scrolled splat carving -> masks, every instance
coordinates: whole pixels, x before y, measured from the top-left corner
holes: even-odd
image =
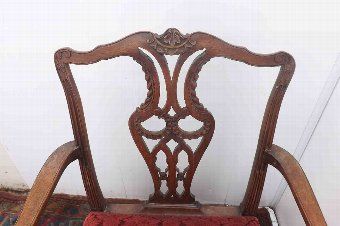
[[[150,45],[152,47],[158,52],[162,54],[175,55],[177,55],[183,53],[186,49],[191,47],[195,45],[196,41],[192,39],[190,34],[188,34],[184,35],[180,33],[180,31],[174,28],[169,28],[169,29],[165,31],[162,35],[154,34],[149,35],[151,36],[147,41]]]
[[[203,113],[207,112],[207,109],[205,109],[202,103],[200,103],[199,99],[196,94],[197,81],[199,77],[199,73],[204,65],[208,62],[210,61],[211,57],[208,56],[206,52],[204,52],[196,58],[196,63],[194,67],[192,66],[190,67],[188,76],[187,77],[187,81],[186,90],[189,94],[191,102],[193,107],[195,107],[197,111],[199,111]],[[205,126],[208,127],[208,125]]]
[[[151,72],[149,68],[146,64],[146,63],[143,59],[136,56],[133,57],[133,58],[136,62],[142,66],[142,69],[145,74],[145,79],[147,83],[147,95],[145,101],[139,106],[140,110],[144,110],[146,108],[152,103],[154,96],[155,86],[153,77]],[[142,54],[141,51],[140,53]]]
[[[195,202],[194,196],[191,192],[191,183],[197,167],[202,156],[211,140],[214,130],[214,118],[199,101],[197,96],[193,101],[203,108],[198,112],[202,119],[195,118],[204,124],[197,131],[184,131],[179,126],[179,120],[184,120],[189,116],[195,117],[192,113],[191,106],[179,107],[176,90],[181,64],[186,60],[182,58],[175,67],[177,68],[172,76],[173,79],[167,79],[167,74],[163,74],[167,89],[167,101],[163,108],[156,106],[152,109],[149,109],[153,114],[146,118],[141,117],[146,110],[139,108],[131,115],[129,122],[131,134],[150,171],[154,184],[155,193],[150,196],[149,202],[168,203],[191,203]],[[151,37],[145,41],[152,48],[143,48],[152,54],[160,65],[163,73],[170,71],[166,61],[165,54],[179,54],[181,58],[183,53],[188,56],[198,50],[195,47],[196,41],[191,40],[191,35],[183,35],[176,29],[168,29],[164,34],[158,35],[150,33]],[[166,127],[159,131],[149,131],[142,126],[142,123],[152,116],[156,116],[165,121]],[[195,91],[198,74],[201,68],[196,68],[188,73],[187,78],[194,78],[193,83],[183,89]],[[164,172],[156,166],[157,153],[161,152],[165,153],[167,166]],[[179,154],[184,151],[188,157],[188,165],[181,171],[177,166]],[[198,139],[201,138],[201,144],[193,150],[184,140]],[[156,140],[161,140],[152,148],[148,148],[143,140],[144,138]],[[168,189],[165,193],[161,191],[161,187],[162,181],[166,181],[166,185]],[[178,192],[177,189],[179,180],[183,182],[183,192]],[[171,148],[167,145],[170,140],[176,141],[177,145]],[[170,114],[171,108],[176,113]],[[184,51],[190,48],[191,53]]]

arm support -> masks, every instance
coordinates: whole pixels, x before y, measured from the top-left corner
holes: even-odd
[[[267,162],[274,167],[279,170],[286,180],[290,188],[301,213],[306,224],[307,225],[315,225],[320,226],[327,225],[321,210],[312,189],[306,176],[303,170],[296,159],[288,152],[280,147],[275,145],[273,145],[270,149],[265,152],[265,158]]]
[[[72,162],[78,158],[78,151],[79,149],[73,140],[61,146],[52,153],[49,157],[40,171],[33,185],[24,205],[23,210],[18,220],[16,225],[21,226],[29,226],[36,225],[38,221],[39,217],[47,203],[55,188],[62,174],[67,166]]]

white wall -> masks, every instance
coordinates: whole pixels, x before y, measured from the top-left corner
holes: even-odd
[[[2,2],[0,10],[1,25],[0,78],[0,102],[2,107],[0,113],[0,137],[8,149],[8,153],[27,184],[31,186],[41,166],[52,151],[61,144],[72,139],[71,127],[64,95],[54,67],[53,54],[59,48],[68,46],[78,50],[89,50],[99,44],[111,42],[136,31],[145,30],[162,33],[169,27],[176,27],[184,33],[203,31],[213,34],[233,44],[244,46],[255,52],[268,53],[284,50],[292,54],[296,59],[297,69],[282,106],[275,142],[291,151],[295,148],[325,80],[340,46],[339,16],[336,12],[340,9],[336,2],[314,1],[285,1],[279,2],[265,1],[160,1],[99,1],[95,2],[79,1],[14,1]],[[203,70],[198,85],[198,93],[202,101],[215,116],[217,125],[215,136],[198,169],[193,185],[193,191],[201,202],[238,204],[244,193],[252,162],[265,102],[278,69],[259,69],[219,59],[210,62]],[[99,63],[88,67],[80,66],[72,67],[83,99],[92,149],[99,179],[106,197],[147,198],[152,189],[150,176],[130,137],[127,124],[128,117],[145,97],[145,82],[139,66],[128,58]],[[72,164],[66,171],[56,192],[84,194],[77,164]],[[281,177],[270,169],[261,204],[267,205],[272,201]]]
[[[11,189],[21,190],[25,190],[29,187],[25,184],[23,179],[18,171],[18,170],[13,162],[10,158],[6,149],[1,143],[0,146],[0,188]]]
[[[303,155],[300,162],[306,173],[317,197],[321,208],[327,221],[328,225],[337,225],[338,219],[338,211],[340,207],[340,198],[339,194],[340,186],[340,181],[336,179],[340,177],[340,168],[338,164],[340,159],[340,154],[338,150],[340,146],[340,137],[339,132],[340,128],[339,113],[340,109],[338,104],[340,100],[340,88],[337,84],[334,89],[328,84],[334,81],[338,83],[340,76],[340,53],[327,83],[324,88],[322,93],[325,94],[328,90],[333,92],[325,109]],[[304,225],[302,217],[298,210],[290,190],[288,188],[284,193],[276,208],[279,220],[282,225]],[[318,101],[316,108],[323,103]]]

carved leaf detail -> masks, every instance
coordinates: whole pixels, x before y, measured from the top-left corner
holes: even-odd
[[[173,55],[177,55],[182,53],[186,51],[186,49],[191,47],[195,45],[196,41],[192,39],[190,34],[188,34],[184,35],[180,33],[180,31],[174,28],[170,28],[167,30],[161,35],[150,33],[150,37],[147,41],[151,47],[152,47],[158,52],[162,54]]]

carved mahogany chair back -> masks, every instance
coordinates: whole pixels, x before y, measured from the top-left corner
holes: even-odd
[[[210,142],[214,133],[215,123],[214,117],[202,104],[196,94],[197,81],[202,68],[211,58],[220,57],[242,62],[249,65],[263,67],[281,67],[267,104],[259,137],[258,144],[251,174],[246,194],[242,204],[244,213],[256,212],[260,198],[264,182],[267,166],[264,159],[264,151],[272,146],[273,137],[281,103],[285,92],[294,72],[295,64],[293,59],[289,54],[282,52],[266,55],[256,54],[244,48],[231,45],[209,34],[199,32],[183,35],[177,29],[171,28],[161,35],[148,32],[139,32],[128,36],[116,42],[110,44],[99,46],[89,52],[78,52],[68,48],[61,49],[55,53],[55,64],[66,95],[76,144],[81,148],[80,164],[83,180],[92,209],[103,209],[104,200],[96,176],[91,155],[82,104],[78,91],[70,69],[70,64],[92,64],[102,60],[106,60],[121,56],[128,56],[134,59],[143,68],[148,92],[145,100],[132,114],[129,120],[129,126],[132,137],[150,172],[154,185],[154,192],[148,201],[158,203],[194,203],[195,199],[190,190],[193,177],[200,161]],[[180,106],[177,95],[177,85],[181,69],[185,61],[198,50],[204,50],[201,54],[197,56],[191,65],[185,78],[184,91],[185,106]],[[166,121],[166,127],[159,131],[148,131],[141,124],[153,116],[155,116]],[[177,123],[189,116],[202,122],[203,126],[195,131],[183,131]],[[159,106],[160,94],[160,87],[159,76],[164,76],[167,94],[165,106]],[[167,167],[163,172],[156,165],[157,154],[163,151],[166,157]],[[179,55],[172,76],[170,73],[165,55]],[[188,157],[188,165],[182,172],[177,166],[180,152],[185,152]],[[161,67],[163,75],[158,75],[153,61],[140,48],[150,52]],[[197,139],[201,137],[201,141],[195,151],[186,143],[186,139]],[[149,150],[143,138],[160,140],[153,148]],[[161,181],[166,181],[168,192],[161,193]],[[167,144],[170,140],[174,140],[178,144],[172,151]],[[179,180],[183,182],[184,191],[180,194],[177,190]],[[168,114],[172,107],[175,115]]]

